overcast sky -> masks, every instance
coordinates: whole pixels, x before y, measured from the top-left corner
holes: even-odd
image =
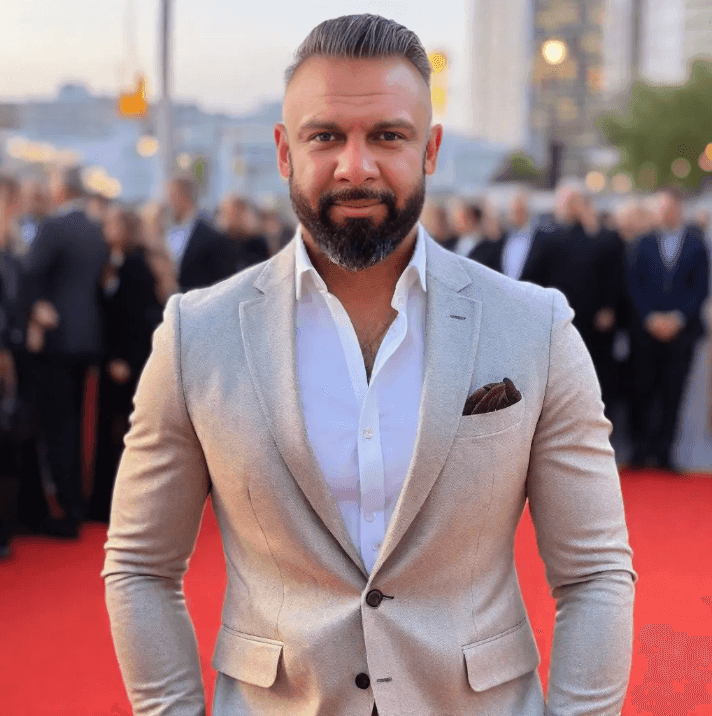
[[[264,100],[281,98],[283,71],[291,60],[292,53],[311,28],[328,17],[370,11],[396,20],[417,33],[428,50],[443,49],[449,52],[451,61],[448,124],[461,125],[465,110],[462,90],[466,81],[466,54],[467,0],[439,0],[418,3],[408,0],[311,0],[301,3],[293,0],[174,0],[173,39],[174,73],[174,94],[177,98],[195,101],[208,110],[247,111]],[[82,81],[95,93],[113,94],[132,76],[128,36],[134,35],[138,68],[146,73],[149,99],[157,95],[159,0],[2,0],[0,10],[0,98],[54,97],[58,86],[65,81]],[[133,23],[135,33],[126,32]]]

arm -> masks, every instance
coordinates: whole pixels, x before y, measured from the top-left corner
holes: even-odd
[[[527,484],[531,515],[535,526],[539,551],[545,564],[547,580],[556,603],[556,617],[551,656],[548,695],[547,716],[613,716],[619,714],[627,688],[632,653],[632,611],[636,574],[633,570],[617,469],[609,438],[611,425],[604,415],[599,386],[589,353],[571,322],[573,314],[561,292],[554,293],[548,379],[542,411],[532,443]]]
[[[690,258],[692,282],[686,303],[682,309],[685,321],[688,324],[694,321],[702,320],[701,312],[704,302],[707,297],[709,288],[709,262],[708,253],[702,238],[697,238],[695,250]]]
[[[192,426],[183,397],[181,366],[179,296],[174,296],[167,305],[164,322],[155,333],[153,351],[137,388],[134,411],[116,481],[103,573],[106,585],[106,600],[117,657],[135,716],[201,716],[205,714],[205,703],[196,638],[186,607],[182,583],[196,540],[209,487],[209,477],[202,449]]]

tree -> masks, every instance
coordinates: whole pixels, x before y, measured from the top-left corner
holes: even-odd
[[[689,81],[679,86],[653,86],[640,81],[633,82],[629,100],[625,109],[610,112],[599,117],[598,126],[606,140],[621,150],[621,161],[614,172],[626,172],[631,176],[637,189],[652,191],[663,186],[677,186],[685,190],[699,191],[705,182],[712,177],[712,146],[705,156],[706,149],[712,142],[712,63],[708,60],[695,60],[691,65]]]
[[[533,185],[539,185],[544,180],[545,172],[535,164],[534,160],[524,152],[518,151],[509,155],[496,173],[492,180],[495,182],[516,182]]]

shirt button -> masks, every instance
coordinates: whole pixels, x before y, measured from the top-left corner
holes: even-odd
[[[374,429],[369,427],[369,428],[364,429],[363,434],[366,439],[369,439],[373,437],[374,433]]]
[[[374,521],[375,519],[375,513],[371,512],[369,512],[364,515],[364,519],[369,523]]]
[[[374,552],[378,552],[380,549],[382,545],[381,546],[381,542],[376,542],[373,546],[373,550]]]

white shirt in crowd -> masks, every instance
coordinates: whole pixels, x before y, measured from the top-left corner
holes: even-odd
[[[661,236],[660,247],[662,257],[664,262],[669,270],[674,267],[679,256],[679,252],[681,248],[683,236],[683,231],[675,232],[663,232]]]
[[[505,240],[502,255],[502,266],[504,274],[511,278],[519,279],[522,273],[525,262],[530,250],[532,238],[532,225],[528,224],[515,232]]]
[[[167,242],[173,258],[176,264],[180,266],[189,238],[193,231],[197,219],[197,215],[193,214],[187,220],[180,224],[173,226],[168,233]]]
[[[453,250],[456,254],[467,257],[470,253],[482,240],[482,236],[474,231],[473,233],[465,234],[459,237]]]
[[[368,383],[362,354],[354,328],[341,302],[330,292],[310,261],[298,228],[296,237],[296,357],[299,386],[308,435],[323,475],[337,502],[349,533],[369,572],[374,566],[410,463],[416,435],[423,378],[425,321],[426,259],[424,230],[419,224],[416,245],[410,262],[397,281],[391,305],[399,312],[382,340]]]

